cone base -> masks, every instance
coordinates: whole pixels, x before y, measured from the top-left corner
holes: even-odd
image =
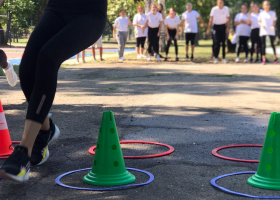
[[[124,173],[115,175],[99,175],[92,172],[92,171],[85,176],[84,175],[83,182],[84,182],[91,185],[104,186],[114,186],[130,184],[136,180],[135,176],[126,170]]]
[[[276,190],[280,190],[280,179],[276,179],[268,178],[260,176],[257,174],[255,174],[247,180],[247,183],[252,186],[263,189]]]
[[[6,151],[2,152],[1,150],[0,155],[1,156],[10,156],[13,152],[13,150],[10,150]]]

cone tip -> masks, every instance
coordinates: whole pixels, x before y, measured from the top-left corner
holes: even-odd
[[[4,112],[3,109],[2,104],[0,99],[0,112]]]

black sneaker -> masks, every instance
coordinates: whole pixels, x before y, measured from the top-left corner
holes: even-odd
[[[178,56],[177,58],[176,56],[176,62],[180,61],[179,60]]]
[[[28,180],[29,179],[29,175],[28,175],[30,168],[30,159],[28,156],[28,149],[24,147],[20,146],[16,146],[14,150],[14,151],[2,165],[0,168],[0,177],[7,179],[8,179],[19,182],[23,182]]]
[[[193,62],[194,61],[194,57],[192,56],[191,55],[190,61]]]
[[[40,165],[47,161],[47,160],[49,157],[49,155],[48,144],[58,138],[60,132],[57,126],[53,123],[51,119],[50,120],[50,130],[46,131],[44,131],[40,130],[40,131],[38,134],[33,147],[30,160],[32,165]]]
[[[256,58],[255,63],[261,63],[261,60],[257,59]]]
[[[249,62],[252,63],[253,63],[253,58],[251,58]]]
[[[166,63],[168,60],[167,56],[164,60]]]
[[[186,55],[185,61],[188,61],[189,57],[190,56]]]

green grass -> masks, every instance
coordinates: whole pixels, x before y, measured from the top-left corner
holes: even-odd
[[[19,65],[13,65],[14,69],[17,74],[19,73]],[[2,71],[4,70],[0,70],[0,76],[5,76],[4,72]]]

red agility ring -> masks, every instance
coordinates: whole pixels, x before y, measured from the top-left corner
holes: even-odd
[[[8,155],[4,156],[0,156],[0,159],[6,159],[10,156]],[[20,144],[20,141],[12,141],[12,144]]]
[[[120,144],[128,144],[128,143],[130,144],[135,143],[146,144],[150,144],[162,146],[169,148],[169,150],[163,153],[151,155],[137,156],[124,156],[125,159],[141,159],[152,158],[159,157],[163,156],[168,155],[174,152],[174,148],[171,146],[166,144],[153,142],[143,141],[120,141]],[[94,149],[95,151],[96,147],[97,146],[94,146],[92,147],[88,150],[90,154],[95,155]]]
[[[233,161],[240,162],[255,163],[259,163],[259,160],[253,160],[237,159],[224,156],[221,155],[217,153],[220,150],[229,148],[244,147],[263,147],[263,145],[258,145],[246,144],[242,144],[240,145],[232,145],[219,147],[213,150],[212,149],[212,154],[217,157],[223,159]]]

